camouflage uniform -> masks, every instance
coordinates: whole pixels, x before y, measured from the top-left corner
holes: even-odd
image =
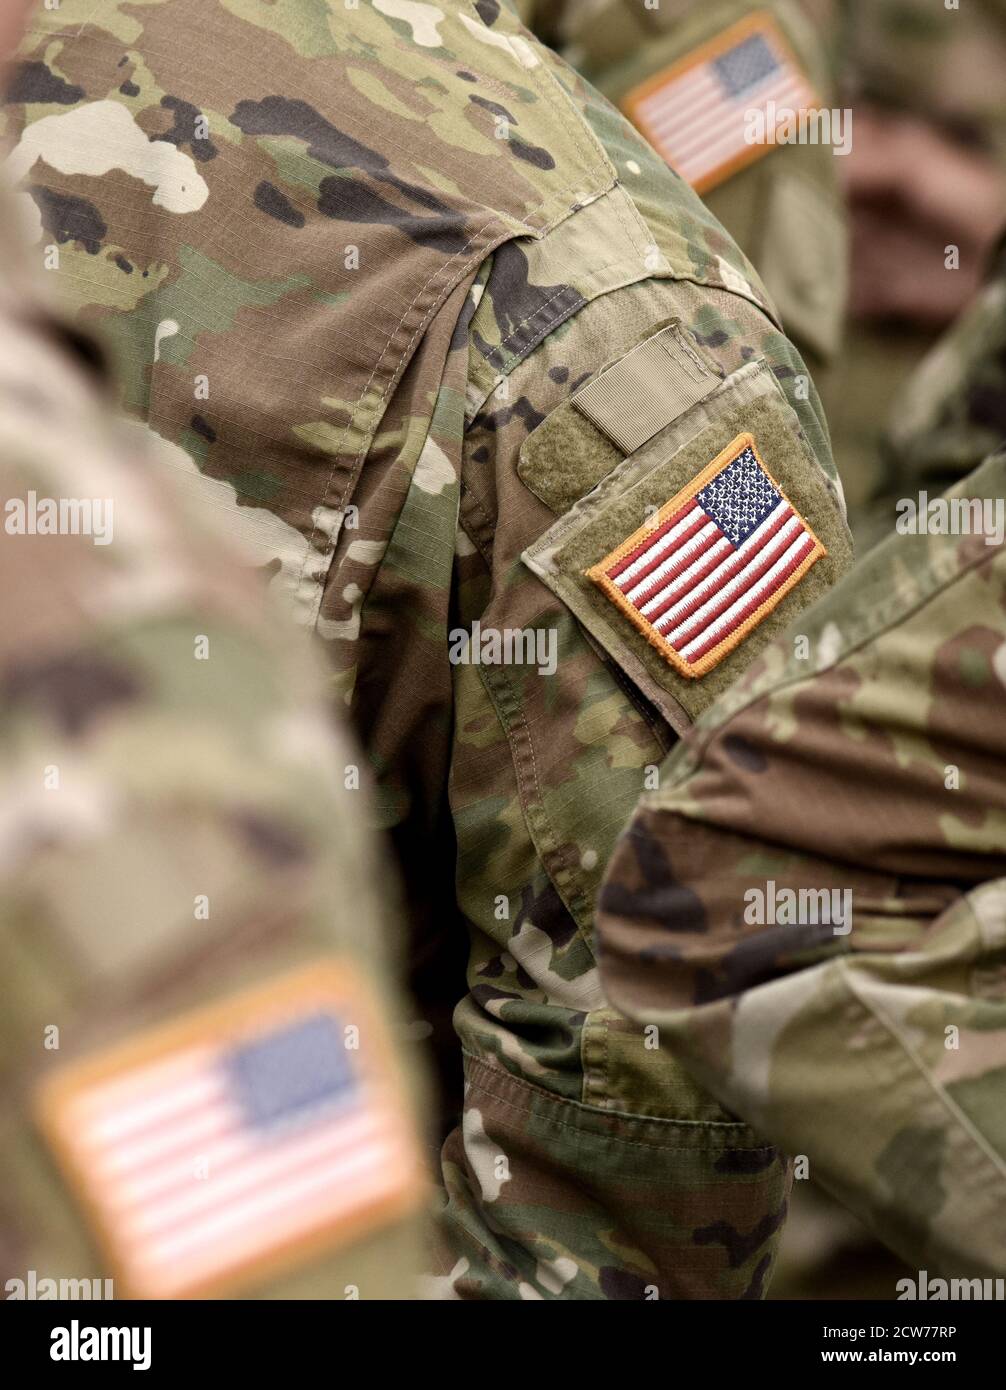
[[[604,1002],[593,949],[593,900],[605,861],[647,775],[700,708],[739,673],[776,627],[847,567],[849,541],[817,396],[754,271],[716,221],[612,109],[493,0],[436,6],[377,0],[354,9],[190,0],[145,4],[65,0],[58,15],[39,14],[8,108],[14,169],[31,180],[24,211],[81,320],[102,330],[121,367],[126,406],[188,455],[177,468],[259,551],[298,620],[319,633],[333,662],[333,695],[350,708],[377,777],[379,813],[405,877],[415,989],[434,1032],[443,1071],[445,1211],[432,1291],[465,1298],[756,1296],[763,1290],[783,1209],[785,1174],[776,1154],[718,1107]],[[828,552],[751,635],[700,681],[678,674],[582,575],[750,424]],[[638,448],[639,419],[627,408],[606,433],[570,402],[611,361],[625,377],[628,350],[658,334],[686,410],[649,381],[640,404],[666,418]],[[554,645],[555,663],[522,650],[508,663],[475,638],[526,632]],[[453,1009],[464,1060],[464,1110],[457,1039],[441,1037],[441,1021]]]
[[[663,1043],[727,1104],[776,1141],[914,1267],[960,1277],[1001,1275],[1006,1267],[1003,1105],[1006,1047],[1004,992],[1006,877],[1006,705],[1006,546],[993,524],[988,534],[893,534],[775,644],[700,723],[664,767],[661,789],[645,798],[612,860],[599,914],[605,979],[613,1003],[658,1026]],[[1004,282],[1001,272],[923,368],[898,426],[897,445],[932,470],[937,446],[948,470],[1004,438]],[[1006,453],[996,451],[947,495],[1001,506],[1006,493]],[[819,909],[821,889],[852,894],[838,932]],[[796,912],[758,912],[771,894],[810,892]]]
[[[0,1124],[0,1284],[6,1297],[56,1297],[60,1280],[111,1280],[116,1296],[136,1291],[84,1212],[68,1168],[57,1166],[35,1123],[42,1097],[77,1066],[161,1027],[322,962],[352,973],[354,1002],[372,992],[389,1020],[397,1014],[375,881],[378,872],[359,806],[364,793],[345,790],[354,757],[319,704],[319,670],[266,614],[259,581],[231,561],[221,539],[201,539],[192,510],[158,479],[152,438],[112,421],[105,372],[94,349],[56,321],[13,272],[20,255],[7,192],[0,208],[0,408],[0,576],[7,609],[0,642],[0,951],[3,1120]],[[273,1260],[252,1278],[225,1284],[266,1297],[407,1297],[414,1293],[422,1226],[400,1209],[395,1216],[371,1216],[295,1259]],[[110,527],[72,534],[22,533],[16,510],[36,499],[102,501]],[[390,1056],[374,1052],[389,1022],[361,1031],[360,1048],[391,1075]],[[178,1195],[202,1199],[192,1172],[182,1175]]]
[[[779,310],[785,328],[815,371],[833,362],[841,344],[847,289],[847,236],[839,178],[841,159],[834,157],[831,144],[787,143],[768,147],[766,155],[698,186],[704,201],[754,263]],[[635,92],[656,86],[680,64],[687,64],[722,34],[747,21],[776,25],[821,107],[834,106],[840,29],[832,0],[671,0],[655,6],[642,0],[547,0],[534,8],[532,24],[556,39],[565,57],[608,98],[632,114]]]

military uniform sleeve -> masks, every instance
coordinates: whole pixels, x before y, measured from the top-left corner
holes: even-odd
[[[171,489],[161,489],[147,445],[111,424],[96,383],[85,379],[59,330],[8,305],[8,285],[0,293],[0,465],[5,501],[0,579],[9,603],[0,643],[0,969],[3,981],[0,1260],[7,1297],[162,1297],[248,1293],[258,1297],[408,1297],[414,1292],[423,1195],[411,1098],[395,1035],[401,1019],[377,861],[364,833],[359,758],[327,723],[316,665],[267,618],[260,589]]]
[[[409,492],[410,534],[432,538],[458,524],[451,586],[441,568],[441,639],[446,641],[451,684],[450,810],[457,857],[457,909],[470,943],[466,994],[454,1013],[466,1066],[463,1119],[446,1140],[441,1158],[446,1195],[435,1290],[448,1296],[546,1298],[757,1297],[764,1291],[785,1206],[785,1172],[776,1153],[693,1082],[684,1068],[608,1004],[597,967],[593,904],[603,867],[641,788],[697,712],[746,665],[783,615],[774,611],[699,677],[673,664],[584,574],[690,485],[748,428],[764,445],[766,462],[828,551],[784,600],[792,614],[833,581],[849,563],[841,500],[813,387],[798,354],[777,327],[757,275],[713,220],[604,103],[584,91],[581,100],[624,180],[537,242],[513,241],[499,248],[468,293],[435,414],[442,451],[460,460],[455,501],[446,468]],[[655,376],[631,374],[641,393],[608,414],[579,404],[595,381],[609,387],[638,347],[650,352],[657,336],[662,357]],[[644,432],[639,409],[655,411]]]
[[[605,987],[616,1006],[658,1028],[662,1044],[723,1102],[802,1161],[802,1176],[813,1176],[855,1211],[914,1268],[971,1278],[1002,1271],[1006,1240],[1001,1194],[1005,1157],[999,1107],[1006,1029],[1002,990],[1003,816],[1003,655],[1006,567],[1002,539],[1003,456],[999,454],[946,496],[912,533],[892,537],[792,628],[700,723],[663,768],[660,789],[647,794],[612,859],[600,904]]]

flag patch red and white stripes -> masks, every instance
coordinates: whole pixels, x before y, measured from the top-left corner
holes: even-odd
[[[40,1122],[109,1253],[120,1296],[170,1298],[224,1290],[340,1244],[398,1215],[421,1201],[418,1157],[402,1099],[390,1082],[395,1064],[361,983],[347,967],[322,965],[247,993],[67,1071],[45,1086],[40,1097]]]
[[[818,106],[817,98],[771,14],[761,11],[740,21],[684,58],[626,94],[621,103],[624,111],[669,165],[700,193],[708,190],[737,170],[773,149],[767,128],[765,138],[754,143],[747,138],[749,113],[758,112],[777,129],[787,111],[797,112]]]
[[[766,471],[752,434],[741,434],[650,520],[586,573],[669,663],[685,677],[696,678],[708,673],[766,617],[827,550]]]

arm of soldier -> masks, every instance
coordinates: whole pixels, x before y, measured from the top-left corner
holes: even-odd
[[[467,995],[454,1016],[467,1058],[464,1122],[446,1141],[443,1158],[447,1200],[439,1269],[448,1290],[467,1297],[733,1297],[761,1292],[783,1210],[784,1174],[776,1156],[697,1087],[674,1059],[653,1051],[643,1031],[607,1007],[594,958],[592,905],[603,866],[639,792],[676,736],[660,707],[673,705],[681,721],[708,697],[699,683],[631,665],[631,626],[612,643],[594,642],[565,598],[523,558],[605,488],[604,469],[632,477],[638,461],[596,434],[596,448],[568,422],[571,396],[670,319],[684,325],[684,341],[730,383],[713,454],[734,434],[734,374],[762,355],[771,365],[773,398],[792,435],[818,444],[794,454],[794,479],[815,488],[817,515],[840,562],[845,529],[814,393],[795,351],[748,295],[649,275],[583,304],[559,332],[532,334],[550,313],[537,308],[573,300],[581,268],[551,248],[551,266],[564,265],[573,284],[563,291],[535,247],[521,244],[498,251],[470,324],[469,413],[461,465],[460,526],[452,620],[454,711],[451,800],[458,851],[458,891],[471,942]],[[591,218],[610,234],[595,259],[602,268],[614,264],[620,226],[614,209],[600,205]],[[685,446],[683,481],[710,462]],[[686,442],[710,421],[680,424]],[[664,437],[657,445],[662,461],[676,456]],[[580,251],[590,247],[588,227],[580,225]],[[536,454],[531,448],[546,432],[551,442]],[[593,558],[622,538],[612,534]],[[747,664],[742,646],[734,670]]]
[[[662,769],[662,788],[645,797],[611,862],[599,909],[603,975],[612,1003],[658,1028],[662,1042],[721,1102],[804,1162],[803,1167],[868,1222],[906,1261],[947,1274],[989,1274],[1002,1266],[1006,1229],[999,1195],[1006,1161],[995,1098],[1006,1042],[1001,983],[1006,737],[1002,714],[1006,628],[1006,553],[980,535],[894,537],[794,626],[698,726]],[[992,459],[958,491],[968,505],[1001,499],[1006,460]]]
[[[397,1011],[371,844],[364,838],[356,757],[328,726],[314,664],[266,619],[258,592],[155,484],[154,465],[112,431],[87,385],[42,336],[5,322],[0,398],[0,467],[9,504],[0,561],[3,592],[13,597],[0,639],[0,949],[7,1118],[0,1143],[5,1198],[0,1232],[6,1278],[112,1278],[117,1295],[249,1291],[259,1296],[408,1296],[416,1262],[418,1185],[389,1033]],[[48,499],[91,520],[86,534],[52,534],[42,525],[11,526]],[[362,1135],[326,1127],[324,1106],[342,1085]],[[337,1192],[310,1159],[343,1143]],[[269,1125],[289,1121],[294,1150],[276,1143]],[[368,1192],[360,1161],[381,1190]]]

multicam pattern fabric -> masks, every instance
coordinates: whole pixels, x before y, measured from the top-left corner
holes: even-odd
[[[968,1277],[1000,1275],[1006,1265],[1005,1146],[1002,1120],[1006,1065],[1006,1011],[1003,986],[1006,945],[1006,728],[1006,550],[1003,539],[1006,455],[999,451],[951,490],[946,511],[968,523],[892,535],[778,641],[701,721],[661,770],[661,788],[645,796],[610,865],[600,916],[605,985],[614,1004],[657,1027],[664,1046],[721,1100],[805,1162],[803,1173],[827,1186],[915,1268]],[[899,422],[900,443],[943,447],[946,468],[993,424],[988,405],[1004,391],[1003,357],[973,350],[1001,338],[1005,322],[1002,268],[978,303],[924,367],[912,396],[930,424]]]
[[[359,809],[359,760],[321,703],[321,670],[267,613],[259,583],[231,558],[229,546],[163,478],[155,440],[110,418],[109,384],[93,345],[55,320],[25,283],[12,208],[4,196],[0,216],[0,579],[7,603],[0,638],[0,1048],[0,1288],[68,1281],[78,1290],[106,1278],[114,1293],[126,1291],[35,1122],[38,1099],[83,1061],[251,985],[260,987],[309,962],[338,961],[381,1002],[382,1023],[361,1028],[360,1051],[390,1078],[403,1067],[378,1046],[403,1012],[391,980],[389,925],[375,885],[383,879]],[[259,1268],[251,1289],[257,1296],[390,1298],[414,1295],[422,1225],[399,1214],[333,1238],[295,1261]],[[177,1205],[199,1199],[202,1174],[190,1164],[173,1190]],[[127,1202],[126,1179],[121,1169],[103,1184],[108,1201]]]
[[[757,1297],[764,1289],[784,1208],[785,1171],[774,1151],[715,1105],[604,1002],[593,944],[593,896],[618,830],[674,736],[646,699],[519,559],[555,518],[517,477],[517,454],[528,433],[607,362],[676,315],[726,374],[763,357],[792,404],[809,458],[823,471],[840,527],[840,496],[816,395],[750,264],[692,193],[608,106],[494,0],[421,6],[396,0],[341,6],[260,5],[250,0],[65,0],[58,13],[39,13],[6,109],[15,165],[27,176],[24,213],[67,301],[106,338],[123,374],[125,406],[177,447],[176,469],[268,563],[273,586],[328,649],[336,701],[349,706],[377,776],[379,815],[399,857],[409,906],[413,985],[432,1031],[443,1084],[445,1208],[431,1291],[448,1296],[518,1298]],[[449,661],[452,632],[537,633],[556,649],[556,668]]]

